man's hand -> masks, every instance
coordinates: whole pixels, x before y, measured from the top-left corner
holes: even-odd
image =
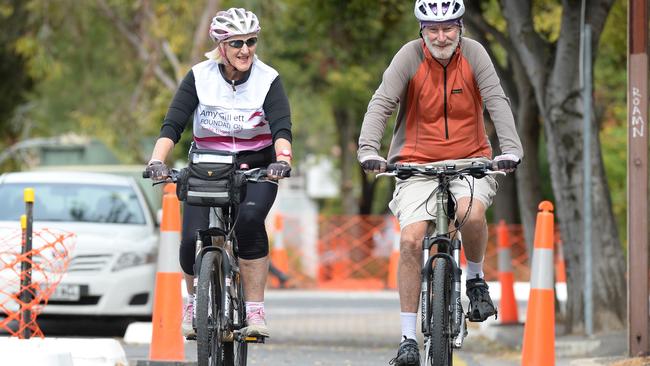
[[[169,171],[166,165],[162,161],[158,160],[151,160],[145,169],[145,171],[152,180],[156,181],[160,181],[166,179],[168,175]]]
[[[514,172],[522,160],[513,154],[503,154],[495,157],[493,161],[497,163],[497,169],[501,171],[508,172],[506,173]]]
[[[360,163],[364,171],[368,173],[372,172],[373,173],[381,173],[386,171],[387,163],[385,159],[379,156],[373,155],[374,156],[369,156],[362,159]]]
[[[280,179],[285,177],[289,177],[289,174],[291,170],[290,164],[285,161],[280,160],[270,164],[267,168],[267,176],[272,179]]]

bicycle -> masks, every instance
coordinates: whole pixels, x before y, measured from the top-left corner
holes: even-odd
[[[193,325],[196,332],[197,354],[197,362],[199,366],[243,366],[247,365],[248,343],[265,343],[265,337],[242,334],[241,329],[246,327],[246,315],[243,286],[238,265],[238,248],[234,228],[237,218],[237,204],[223,208],[217,207],[210,207],[210,221],[208,229],[197,231],[196,243],[195,280],[194,285],[196,301]],[[244,175],[249,182],[274,182],[266,179],[267,173],[266,169],[255,168],[246,170],[238,170],[234,173]],[[176,183],[179,178],[180,170],[170,169],[167,180],[153,184],[169,182]],[[145,172],[143,178],[149,178]]]
[[[377,176],[395,176],[401,179],[407,179],[415,175],[431,177],[437,180],[438,186],[435,192],[435,222],[435,232],[431,235],[425,235],[423,242],[423,262],[421,288],[421,328],[424,336],[425,354],[425,365],[438,366],[450,366],[453,362],[453,349],[460,349],[467,334],[466,320],[468,316],[464,313],[461,301],[461,277],[462,271],[459,266],[460,260],[461,239],[459,230],[463,223],[457,220],[453,198],[449,188],[450,182],[455,179],[464,179],[468,176],[481,179],[487,175],[505,175],[505,173],[495,169],[493,161],[486,159],[462,159],[462,160],[438,162],[429,164],[388,164],[386,171]],[[430,256],[431,248],[437,245],[437,253]],[[455,230],[449,231],[449,222],[454,222]]]

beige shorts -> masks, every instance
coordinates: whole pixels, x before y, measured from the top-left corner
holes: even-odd
[[[430,178],[418,176],[415,176],[405,180],[397,179],[395,190],[393,194],[393,198],[389,204],[389,208],[397,218],[402,229],[410,224],[421,221],[435,220],[435,194],[433,193],[438,185],[436,181]],[[497,191],[498,185],[495,179],[491,175],[480,179],[476,179],[470,176],[463,180],[457,179],[453,180],[450,185],[450,191],[456,200],[465,197],[470,197],[472,194],[472,184],[473,186],[473,198],[479,200],[485,205],[486,209],[491,205],[493,198]]]

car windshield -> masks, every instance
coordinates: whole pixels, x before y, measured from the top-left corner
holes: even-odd
[[[0,220],[18,220],[25,210],[23,199],[23,192],[25,188],[33,188],[35,192],[34,215],[34,221],[82,222],[95,223],[146,224],[142,208],[133,188],[129,186],[50,183],[10,183],[0,185]]]

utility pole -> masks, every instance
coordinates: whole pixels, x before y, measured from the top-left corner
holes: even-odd
[[[648,130],[647,122],[648,112],[648,0],[629,0],[628,5],[628,128],[627,195],[628,209],[627,213],[628,251],[628,348],[629,356],[649,355],[649,351],[648,276]]]

